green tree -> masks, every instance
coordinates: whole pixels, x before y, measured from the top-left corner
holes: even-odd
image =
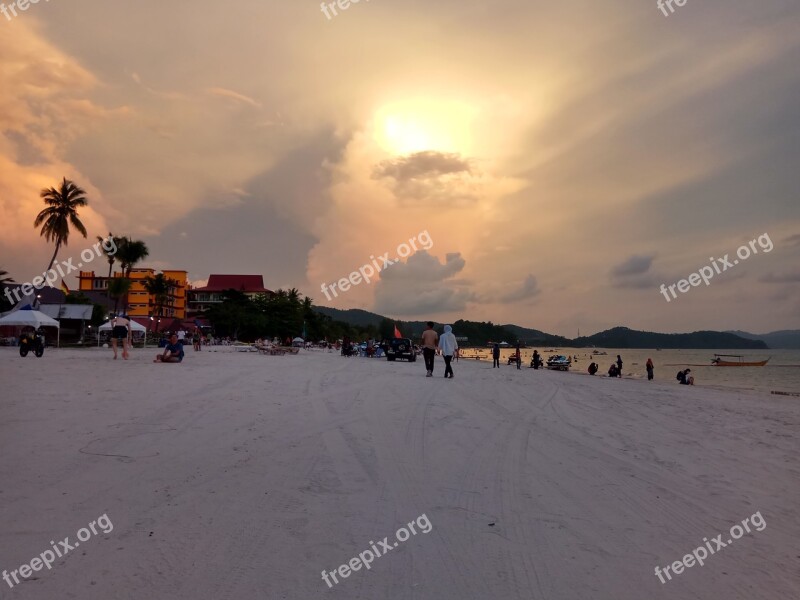
[[[5,312],[13,308],[13,303],[6,298],[5,291],[10,285],[15,283],[14,279],[8,276],[9,274],[7,271],[0,269],[0,312]]]
[[[127,296],[132,284],[131,280],[124,277],[114,277],[109,282],[108,289],[109,297],[114,299],[114,313],[117,314],[120,299]],[[127,300],[125,304],[127,307]]]
[[[156,309],[156,316],[159,318],[163,316],[163,308],[169,296],[171,291],[178,283],[167,277],[163,273],[159,273],[154,276],[149,276],[145,278],[143,285],[150,295],[154,297]],[[153,319],[153,325],[157,321]]]
[[[41,190],[40,196],[47,206],[35,218],[34,227],[41,227],[40,233],[48,242],[55,243],[54,254],[44,270],[49,270],[54,262],[62,245],[67,246],[70,233],[70,225],[86,238],[87,232],[78,215],[78,209],[87,206],[88,202],[85,196],[86,192],[64,177],[60,189],[52,188]]]
[[[149,250],[145,242],[138,240],[133,240],[124,236],[116,240],[117,246],[116,259],[120,264],[123,277],[130,281],[130,275],[134,266],[149,256]],[[126,292],[124,304],[124,310],[127,311],[128,303],[128,298]]]
[[[116,259],[120,264],[123,276],[129,278],[132,270],[134,266],[149,256],[149,250],[145,242],[138,240],[133,240],[125,236],[116,239],[117,246]]]
[[[113,236],[113,235],[110,231],[107,237],[97,236],[97,240],[101,245],[101,249],[105,255],[109,266],[108,269],[107,282],[110,283],[113,272],[113,266],[116,261],[116,254],[121,238]],[[106,249],[107,240],[113,240],[113,244],[111,248]],[[110,295],[106,287],[105,294],[108,300],[106,304],[110,304]]]

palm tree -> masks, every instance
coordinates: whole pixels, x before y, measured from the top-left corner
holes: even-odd
[[[129,279],[131,271],[135,265],[145,259],[149,254],[149,250],[144,242],[139,240],[133,240],[125,236],[117,239],[117,245],[116,260],[119,261],[122,273],[124,278]],[[126,295],[124,306],[127,312],[128,300]]]
[[[0,295],[0,314],[13,307],[13,302],[10,302],[5,295],[6,288],[11,284],[15,283],[14,279],[7,276],[9,275],[7,271],[0,269]]]
[[[64,177],[60,188],[43,189],[40,195],[47,207],[38,214],[34,222],[34,227],[41,227],[40,234],[49,242],[55,242],[55,251],[45,270],[49,270],[56,258],[61,245],[67,246],[70,232],[70,224],[86,238],[87,232],[85,227],[78,217],[78,208],[87,206],[88,202],[85,196],[86,192]]]
[[[115,299],[114,309],[114,313],[117,313],[120,298],[127,296],[132,284],[131,280],[124,277],[115,277],[109,281],[108,290],[109,297]]]
[[[133,240],[127,237],[117,238],[117,247],[116,258],[119,262],[124,276],[129,277],[133,267],[140,262],[149,256],[149,250],[145,242],[138,240]]]
[[[145,278],[143,284],[148,293],[154,297],[155,301],[157,316],[159,319],[162,315],[164,305],[169,296],[171,291],[177,283],[173,280],[168,278],[162,273],[158,273],[153,277],[149,276]]]
[[[109,265],[108,274],[109,281],[112,275],[113,266],[116,260],[116,253],[120,239],[109,232],[108,237],[97,236],[97,241],[101,243],[101,248],[106,257]],[[104,245],[107,240],[111,240],[114,242],[112,248],[106,249],[105,245]]]

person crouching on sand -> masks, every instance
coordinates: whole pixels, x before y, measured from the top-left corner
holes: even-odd
[[[450,325],[445,325],[443,334],[439,340],[438,345],[441,350],[444,357],[445,365],[445,372],[444,377],[448,379],[448,374],[451,379],[454,375],[451,362],[458,349],[458,345]]]
[[[647,376],[648,380],[653,380],[654,376],[654,364],[651,358],[648,358],[646,365]]]
[[[438,335],[434,329],[434,322],[427,322],[427,327],[422,336],[423,355],[428,377],[433,377],[434,360],[436,352],[438,340]]]
[[[687,385],[694,385],[694,377],[689,375],[692,370],[687,368],[683,371],[679,371],[677,378],[680,384]]]
[[[163,354],[158,354],[153,362],[174,363],[178,363],[182,362],[184,355],[183,345],[178,342],[178,337],[175,333],[170,338],[170,343],[165,348]]]

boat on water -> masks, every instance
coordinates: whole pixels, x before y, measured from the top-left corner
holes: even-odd
[[[761,367],[766,365],[771,358],[761,361],[744,361],[742,355],[714,354],[715,358],[711,362],[713,366],[723,366],[746,367]],[[734,358],[739,360],[725,360],[729,358]]]

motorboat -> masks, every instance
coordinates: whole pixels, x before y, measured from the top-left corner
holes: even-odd
[[[751,367],[761,367],[766,365],[772,357],[762,361],[744,361],[742,355],[737,355],[715,354],[715,358],[711,362],[713,366]],[[735,358],[739,360],[724,360],[727,358]]]
[[[546,362],[546,368],[554,370],[568,371],[571,365],[571,361],[567,356],[561,355],[553,355],[548,358]]]

